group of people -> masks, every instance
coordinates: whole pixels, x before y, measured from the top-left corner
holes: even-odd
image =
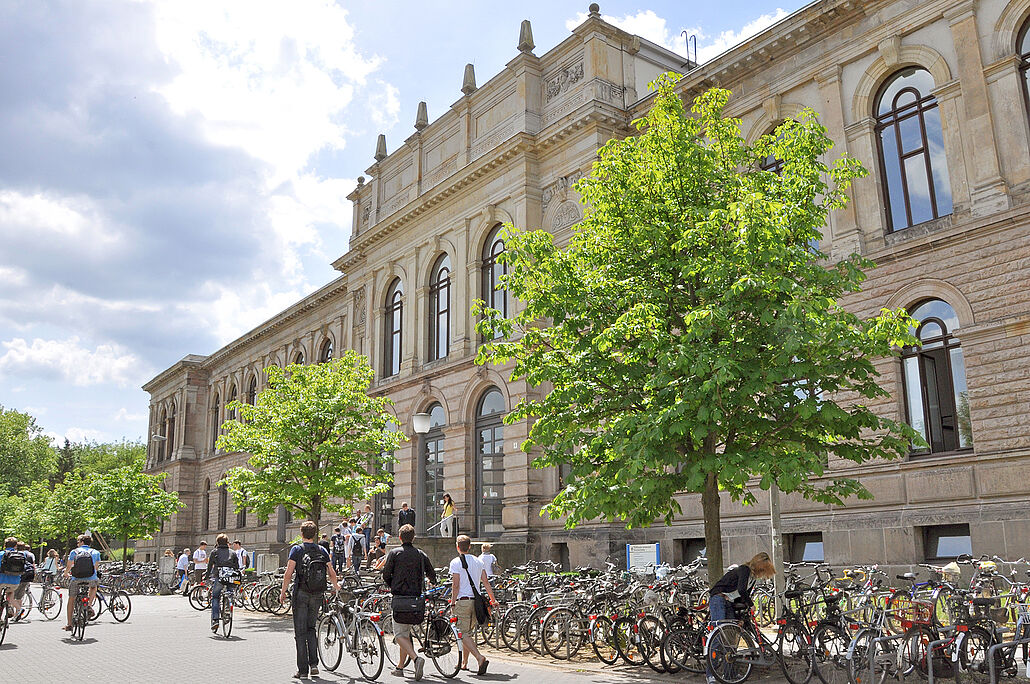
[[[202,540],[196,550],[192,551],[185,547],[175,560],[175,575],[172,585],[173,591],[180,591],[184,595],[188,595],[190,584],[190,577],[195,584],[204,580],[208,574],[210,556],[207,542]],[[220,534],[216,540],[216,549],[221,538],[225,536],[226,546],[237,557],[237,568],[242,572],[251,568],[250,556],[239,539],[234,540],[230,546],[226,535]],[[164,557],[176,557],[171,549],[166,549]]]
[[[81,591],[88,591],[90,605],[94,601],[99,581],[100,552],[92,547],[92,538],[88,533],[77,537],[77,546],[69,554],[66,562],[62,563],[60,556],[55,549],[50,549],[40,567],[44,574],[51,582],[61,571],[70,581],[66,615],[67,621],[64,631],[71,631],[73,606]],[[21,542],[15,537],[7,537],[4,542],[4,548],[0,557],[0,593],[7,604],[10,615],[18,615],[22,610],[24,598],[36,573],[36,558],[25,542]]]
[[[363,562],[368,569],[381,567],[381,563],[386,554],[387,545],[390,535],[381,527],[372,533],[374,515],[370,505],[366,505],[363,514],[344,521],[341,525],[334,528],[333,534],[329,539],[325,533],[318,543],[330,552],[331,562],[335,573],[340,574],[347,568],[353,568],[355,573],[359,573]]]

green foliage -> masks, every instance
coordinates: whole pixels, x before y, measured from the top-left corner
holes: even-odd
[[[349,512],[352,502],[385,490],[391,477],[387,469],[394,451],[404,439],[403,433],[386,429],[394,419],[387,410],[390,400],[367,396],[373,373],[366,358],[349,349],[338,359],[315,365],[291,365],[284,369],[274,366],[266,368],[269,386],[258,395],[254,406],[238,401],[229,403],[226,408],[239,414],[238,420],[227,421],[217,443],[218,449],[251,453],[247,467],[232,468],[223,481],[238,506],[245,506],[260,517],[270,517],[281,504],[299,516],[319,521],[323,510]]]
[[[163,520],[185,505],[180,501],[177,493],[164,491],[160,485],[168,473],[154,474],[143,473],[138,466],[131,465],[120,467],[92,481],[88,488],[87,507],[92,513],[93,525],[98,531],[121,538],[136,538],[149,539],[154,532],[158,531]]]
[[[21,488],[16,498],[16,503],[9,521],[4,524],[7,533],[34,544],[38,543],[42,539],[48,537],[50,532],[45,515],[50,495],[50,489],[45,481],[40,481]]]
[[[70,445],[74,469],[83,475],[101,475],[125,466],[138,464],[142,470],[146,454],[146,444],[141,441],[123,440],[116,442],[103,443],[95,441],[87,441]]]
[[[77,473],[73,472],[67,474],[63,480],[55,484],[49,496],[45,510],[45,518],[49,536],[60,543],[70,543],[80,534],[93,527],[93,516],[91,492],[92,488],[90,482]]]
[[[591,174],[576,184],[588,211],[564,249],[548,233],[506,227],[503,286],[526,307],[511,321],[478,303],[474,311],[485,316],[477,329],[489,342],[480,349],[476,363],[515,361],[512,378],[554,388],[542,398],[524,398],[504,421],[533,420],[525,451],[539,447],[538,467],[571,465],[569,483],[543,511],[552,518],[564,517],[568,527],[599,517],[637,527],[681,513],[678,492],[706,492],[706,538],[719,529],[717,487],[746,502],[753,501],[749,480],[831,504],[870,495],[858,482],[826,472],[830,455],[855,463],[904,455],[918,437],[908,426],[879,417],[865,405],[888,395],[879,385],[871,359],[893,355],[897,346],[915,343],[904,310],[884,311],[865,321],[841,308],[840,299],[859,290],[870,262],[856,255],[829,266],[815,244],[831,210],[844,206],[850,181],[866,173],[857,160],[845,157],[823,164],[833,145],[810,109],[749,147],[742,138],[739,121],[722,115],[730,92],[714,89],[698,97],[688,114],[669,74],[659,80],[653,109],[638,123],[639,135],[609,142],[600,151]],[[758,168],[770,153],[784,162],[781,176]]]
[[[43,433],[43,428],[39,426],[31,415],[14,410],[8,410],[0,406],[0,494],[9,495],[39,480],[47,478],[54,469],[56,458],[49,439]]]

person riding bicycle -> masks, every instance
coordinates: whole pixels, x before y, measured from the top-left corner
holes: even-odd
[[[757,580],[774,577],[775,568],[768,554],[762,551],[749,561],[726,572],[710,589],[709,613],[710,624],[715,625],[721,621],[734,619],[736,606],[750,607],[753,603],[751,592]],[[717,681],[706,660],[706,672],[708,684],[713,684]]]
[[[209,555],[205,578],[211,579],[211,632],[218,632],[220,617],[220,599],[224,588],[233,586],[232,581],[235,577],[241,576],[239,560],[239,556],[229,547],[229,540],[227,535],[223,533],[216,537],[216,547]]]
[[[0,558],[0,593],[9,604],[8,610],[10,615],[17,615],[21,607],[21,600],[13,598],[19,587],[24,570],[28,562],[27,557],[17,549],[18,541],[16,537],[8,537],[4,543],[4,549]]]
[[[28,544],[20,541],[18,544],[17,549],[25,555],[27,562],[19,584],[14,594],[14,604],[17,610],[20,611],[22,602],[29,589],[31,582],[35,579],[36,565],[36,559]]]
[[[60,557],[56,549],[50,548],[45,559],[41,566],[43,574],[43,583],[47,585],[52,585],[57,575],[61,572]]]
[[[97,569],[101,560],[101,555],[99,551],[91,548],[92,540],[91,536],[87,534],[82,534],[77,539],[79,546],[70,553],[65,568],[64,577],[72,579],[69,588],[69,600],[67,606],[67,624],[63,630],[71,632],[73,607],[80,592],[88,589],[88,600],[91,605],[95,599],[99,580]]]

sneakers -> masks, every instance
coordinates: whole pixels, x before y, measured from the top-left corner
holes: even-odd
[[[211,625],[211,631],[216,634],[219,628],[219,622],[212,622]]]
[[[313,667],[309,669],[309,676],[314,677],[319,675],[319,671],[317,668]]]
[[[423,657],[419,657],[415,660],[414,667],[414,679],[417,681],[421,680],[423,676],[425,663],[425,659]]]
[[[712,675],[707,675],[707,684],[718,684],[718,680]]]

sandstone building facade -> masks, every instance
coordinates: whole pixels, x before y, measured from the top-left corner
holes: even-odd
[[[866,316],[885,306],[905,306],[919,319],[923,348],[877,364],[891,397],[876,409],[908,421],[925,435],[930,447],[899,462],[838,466],[831,473],[860,477],[876,498],[840,508],[785,498],[783,522],[789,556],[840,562],[916,563],[966,550],[1016,557],[1030,554],[1030,480],[1023,471],[1030,463],[1030,120],[1028,88],[1030,0],[819,0],[701,66],[604,22],[596,10],[561,43],[538,57],[525,23],[516,55],[501,72],[479,87],[468,66],[459,99],[432,123],[420,106],[413,134],[389,154],[381,137],[373,163],[352,193],[353,215],[349,250],[333,264],[343,275],[210,356],[188,356],[144,385],[151,396],[149,470],[169,472],[166,484],[188,503],[152,541],[139,542],[140,559],[224,530],[253,549],[274,549],[297,532],[287,514],[263,523],[234,508],[216,482],[247,455],[217,452],[212,446],[228,400],[250,399],[262,389],[266,365],[321,361],[344,347],[367,355],[378,374],[372,390],[394,400],[399,425],[413,438],[398,451],[393,490],[373,503],[384,520],[404,501],[415,507],[422,528],[439,520],[438,499],[448,491],[457,503],[461,528],[486,539],[524,543],[530,557],[553,558],[575,566],[625,552],[626,542],[661,541],[663,559],[678,562],[698,552],[703,537],[699,497],[682,495],[683,515],[673,526],[632,531],[597,521],[569,532],[538,514],[561,485],[561,472],[530,467],[532,457],[518,450],[528,426],[501,424],[503,414],[534,389],[507,380],[506,369],[473,365],[478,341],[469,307],[475,297],[511,311],[519,305],[492,287],[500,273],[498,227],[505,222],[566,235],[583,215],[571,184],[588,170],[598,148],[608,139],[632,134],[629,123],[649,108],[648,82],[665,70],[688,72],[680,87],[687,98],[714,84],[733,91],[728,112],[742,120],[745,136],[755,139],[807,107],[815,108],[838,148],[860,159],[871,173],[854,185],[850,207],[833,215],[819,247],[832,261],[857,251],[879,264],[847,307]],[[769,547],[768,497],[757,490],[758,506],[723,503],[725,545],[732,560]],[[432,430],[414,440],[411,415],[431,413]]]

